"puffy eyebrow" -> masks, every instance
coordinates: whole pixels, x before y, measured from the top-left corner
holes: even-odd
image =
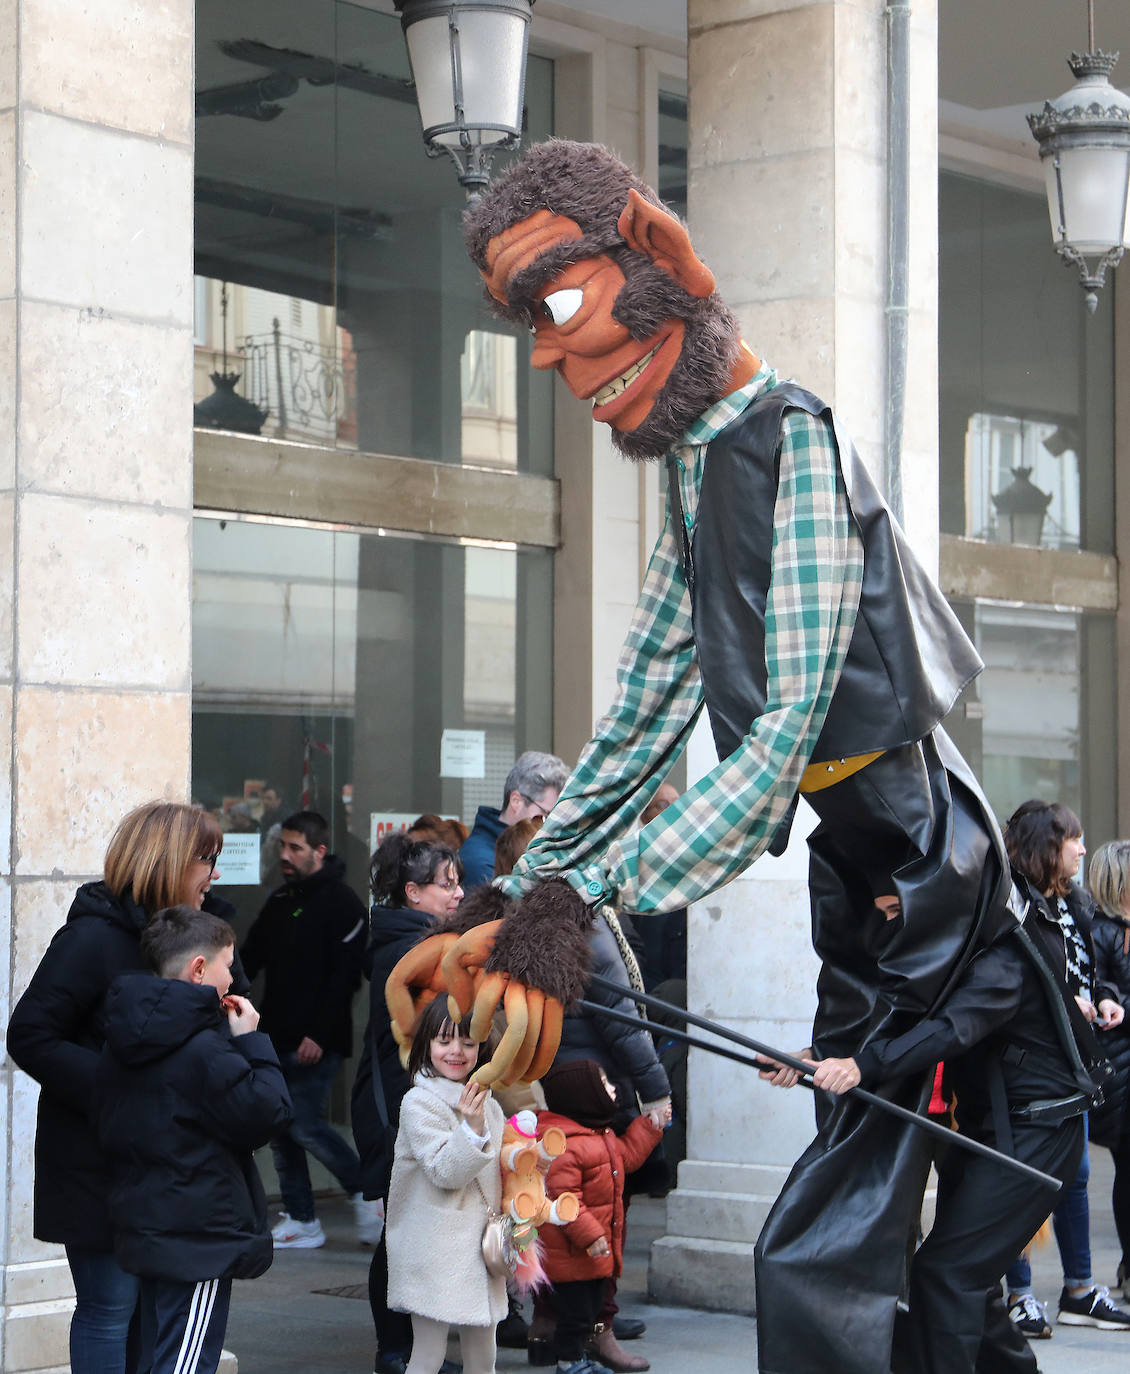
[[[533,314],[533,309],[543,289],[568,267],[580,262],[608,252],[611,247],[623,247],[623,239],[618,234],[613,238],[586,235],[579,239],[557,243],[544,250],[530,264],[514,275],[507,288],[507,305],[511,310],[528,316]]]

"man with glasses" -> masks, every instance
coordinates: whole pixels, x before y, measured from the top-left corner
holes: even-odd
[[[479,806],[473,829],[459,852],[464,874],[463,885],[467,891],[490,881],[494,875],[496,841],[505,829],[523,819],[542,820],[554,806],[570,771],[557,755],[535,751],[526,751],[517,760],[505,780],[502,809]]]
[[[362,1200],[359,1156],[327,1120],[329,1097],[342,1062],[352,1052],[352,999],[360,984],[367,929],[367,908],[344,880],[345,863],[327,852],[330,831],[324,818],[313,810],[291,814],[281,825],[279,857],[284,883],[271,894],[239,950],[249,979],[265,973],[261,1028],[270,1034],[291,1093],[295,1113],[291,1125],[271,1143],[284,1210],[273,1236],[275,1248],[317,1248],[325,1244],[325,1232],[317,1219],[306,1154],[316,1157],[336,1178],[354,1204],[360,1241],[373,1244],[377,1223],[373,1203]]]

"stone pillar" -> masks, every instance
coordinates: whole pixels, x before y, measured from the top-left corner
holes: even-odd
[[[798,7],[787,0],[689,0],[689,206],[692,237],[757,354],[837,405],[872,472],[883,482],[887,428],[887,7],[882,0],[824,0]],[[688,1157],[669,1202],[669,1232],[652,1250],[652,1294],[697,1306],[753,1311],[753,1244],[789,1167],[813,1135],[811,1095],[775,1093],[747,1070],[697,1052],[690,1061]],[[691,911],[689,934],[689,1005],[786,1050],[808,1043],[817,966],[810,946],[803,839],[813,816],[802,804],[788,853],[779,860],[761,859],[749,873]],[[905,525],[928,566],[937,566],[936,260],[936,9],[928,0],[911,8],[909,109],[902,123],[909,136],[909,298],[905,420],[894,424],[901,442]],[[712,764],[712,748],[701,731],[692,749],[692,779]]]
[[[4,553],[0,569],[0,732],[10,759],[0,804],[0,927],[9,967],[0,1009],[3,1024],[79,883],[99,874],[111,829],[129,808],[151,797],[187,798],[190,713],[193,22],[192,0],[0,0],[0,321],[0,516]],[[60,1248],[33,1240],[31,1205],[36,1086],[5,1059],[0,1107],[9,1147],[2,1160],[3,1371],[65,1369],[72,1285]]]

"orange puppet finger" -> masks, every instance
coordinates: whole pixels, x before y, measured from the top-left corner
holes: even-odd
[[[539,1043],[546,999],[544,994],[539,988],[527,988],[527,1010],[528,1020],[526,1036],[509,1069],[502,1080],[502,1086],[508,1087],[519,1081],[527,1071],[537,1050]]]
[[[460,937],[448,948],[441,961],[441,979],[449,994],[448,1005],[450,1018],[457,1023],[471,1010],[475,995],[475,984],[472,970],[480,970],[493,947],[495,937],[503,922],[499,920],[473,927]]]
[[[521,1081],[529,1083],[537,1080],[547,1072],[555,1057],[560,1043],[563,1018],[563,1005],[558,999],[546,996],[543,1012],[540,1038],[537,1050]]]
[[[419,1009],[412,989],[438,986],[437,979],[444,954],[455,942],[455,936],[441,934],[429,937],[413,947],[395,965],[385,983],[385,998],[391,1020],[410,1036],[415,1027]]]
[[[507,1019],[506,1030],[490,1061],[471,1076],[472,1081],[488,1085],[498,1082],[510,1066],[514,1057],[522,1047],[528,1028],[527,990],[521,983],[512,982],[507,985],[504,1002]]]
[[[485,1041],[489,1034],[495,1010],[499,1002],[509,990],[509,975],[502,973],[491,973],[483,976],[475,993],[473,1011],[468,1032],[471,1038],[477,1042]]]

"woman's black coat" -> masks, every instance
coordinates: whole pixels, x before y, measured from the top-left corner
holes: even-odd
[[[373,1198],[386,1196],[401,1100],[412,1085],[399,1059],[399,1049],[391,1033],[390,1018],[384,994],[385,983],[396,963],[422,939],[434,932],[434,919],[425,913],[410,909],[373,906],[370,917],[371,931],[366,960],[370,985],[370,1016],[355,1076],[351,1104],[351,1124],[362,1167],[362,1186],[365,1197]],[[379,1071],[378,1088],[383,1094],[390,1126],[386,1129],[377,1106],[373,1076],[373,1049],[375,1045]]]
[[[7,1043],[12,1059],[41,1085],[35,1146],[34,1233],[38,1239],[109,1252],[113,1236],[107,1204],[111,1175],[92,1123],[96,1069],[105,1039],[104,1000],[111,982],[121,973],[146,969],[138,941],[148,915],[127,895],[116,899],[103,882],[86,884],[78,890],[64,926],[56,932],[10,1020]]]
[[[1104,1090],[1105,1104],[1091,1113],[1090,1122],[1092,1140],[1112,1150],[1118,1147],[1126,1122],[1126,1107],[1130,1092],[1130,1027],[1125,1020],[1119,1027],[1097,1033],[1099,1044],[1115,1069],[1114,1078]],[[1117,989],[1117,999],[1130,1017],[1130,953],[1127,949],[1130,924],[1096,909],[1092,929],[1097,977]]]
[[[96,1139],[93,1119],[95,1071],[105,1039],[104,1000],[110,985],[121,972],[148,971],[138,943],[148,915],[128,894],[116,898],[102,881],[79,887],[64,925],[55,934],[11,1017],[6,1042],[13,1061],[41,1085],[36,1133],[33,1230],[37,1239],[102,1251],[111,1250],[112,1232],[107,1202],[110,1180],[108,1164]],[[245,991],[248,983],[240,970],[231,990]]]

